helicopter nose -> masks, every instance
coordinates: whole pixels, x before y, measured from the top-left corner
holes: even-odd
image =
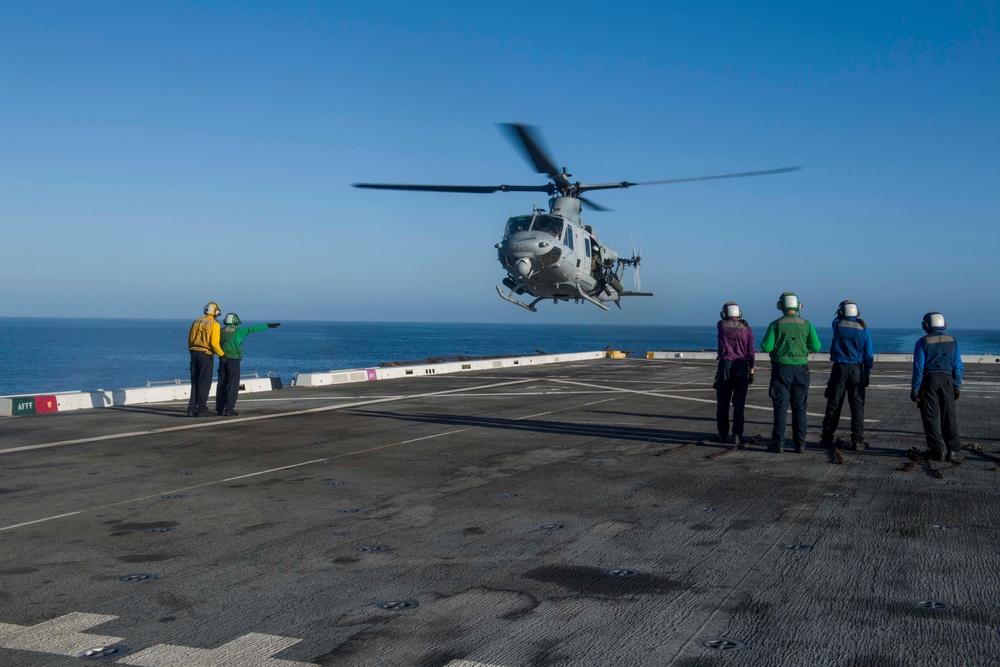
[[[531,270],[531,262],[529,258],[525,257],[520,257],[517,261],[515,265],[516,270],[521,277],[525,277],[528,276]]]

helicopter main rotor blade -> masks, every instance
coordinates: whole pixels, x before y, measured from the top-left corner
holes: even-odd
[[[560,171],[542,147],[542,143],[535,129],[529,125],[514,123],[500,124],[505,128],[513,144],[522,149],[527,159],[535,168],[538,173],[546,174],[553,179],[560,190],[564,190],[570,186],[569,178]]]
[[[696,177],[640,182],[634,182],[624,181],[615,183],[597,184],[579,184],[578,188],[579,192],[595,190],[625,188],[641,185],[668,184],[685,182],[710,180],[787,173],[802,169],[801,165],[783,168],[759,171]]]
[[[598,204],[587,198],[581,197],[576,197],[589,208],[596,211],[603,212],[608,212],[612,210]]]
[[[502,185],[496,186],[467,186],[433,185],[387,184],[364,183],[355,183],[352,187],[360,188],[390,190],[421,191],[459,193],[478,193],[485,194],[497,192],[544,192],[551,195],[554,191],[554,187],[550,184],[535,186]]]
[[[635,183],[629,183],[629,185],[642,185],[665,184],[695,181],[721,179],[786,173],[801,170],[801,166],[788,167],[761,171],[736,173],[697,177],[676,179],[661,180]]]

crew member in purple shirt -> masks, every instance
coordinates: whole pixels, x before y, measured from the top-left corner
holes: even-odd
[[[755,361],[754,336],[749,324],[743,319],[740,307],[735,302],[727,302],[722,308],[718,325],[718,366],[714,384],[717,397],[717,425],[719,441],[740,444],[744,430],[744,413],[745,401],[749,384],[753,382]],[[730,435],[729,409],[731,403],[733,408],[732,423],[732,435]]]

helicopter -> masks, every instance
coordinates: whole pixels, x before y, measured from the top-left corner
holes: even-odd
[[[532,213],[510,217],[506,225],[503,240],[495,245],[499,261],[508,274],[502,281],[508,292],[497,286],[498,295],[508,302],[537,313],[536,305],[543,300],[589,302],[606,311],[610,302],[621,308],[620,298],[635,296],[654,296],[651,292],[640,292],[639,267],[642,259],[633,246],[631,257],[624,257],[601,241],[591,225],[584,223],[581,217],[583,205],[594,211],[610,210],[583,196],[584,191],[785,173],[798,170],[799,166],[757,171],[654,181],[587,184],[571,181],[572,176],[565,168],[559,169],[543,148],[536,128],[527,124],[509,123],[500,125],[536,172],[548,176],[549,182],[543,185],[468,186],[356,183],[354,187],[372,189],[487,194],[497,192],[545,192],[549,197],[549,212],[533,206]],[[621,282],[626,267],[633,268],[633,290],[626,290]],[[535,298],[529,303],[521,302],[517,297],[525,293]]]

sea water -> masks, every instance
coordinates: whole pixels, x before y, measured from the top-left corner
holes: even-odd
[[[716,324],[704,326],[400,323],[285,321],[280,328],[259,331],[244,339],[243,376],[278,375],[287,386],[295,373],[374,367],[387,362],[423,361],[430,358],[528,355],[542,352],[550,354],[610,349],[630,351],[637,355],[656,350],[715,350]],[[33,394],[64,391],[125,388],[172,381],[189,382],[187,338],[191,320],[83,319],[53,318],[0,318],[0,395]],[[876,353],[910,353],[923,333],[920,329],[871,329]],[[953,330],[963,354],[1000,354],[1000,331]],[[828,323],[816,328],[827,350],[832,333]],[[758,347],[765,328],[754,327]]]

